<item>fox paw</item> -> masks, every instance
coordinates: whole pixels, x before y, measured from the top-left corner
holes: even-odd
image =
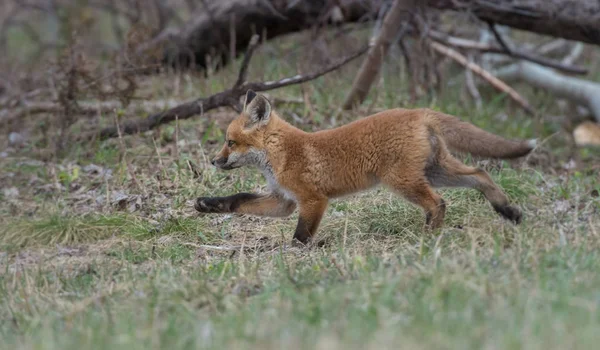
[[[520,210],[515,207],[510,206],[506,205],[507,206],[494,206],[495,211],[497,212],[505,218],[511,221],[516,224],[520,224],[522,220],[522,214]]]
[[[206,213],[222,213],[224,210],[224,205],[222,201],[218,198],[214,197],[199,197],[196,201],[194,208],[199,212]]]
[[[296,248],[306,248],[308,246],[308,242],[306,243],[304,243],[300,241],[295,238],[293,238],[291,242],[290,246]]]

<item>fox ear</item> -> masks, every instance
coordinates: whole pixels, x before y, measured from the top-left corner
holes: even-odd
[[[246,111],[246,108],[248,104],[252,102],[252,100],[258,95],[252,90],[248,90],[245,97],[243,108],[244,111]]]
[[[267,124],[270,118],[271,110],[271,105],[269,101],[264,96],[257,94],[252,90],[248,90],[244,106],[244,110],[249,116],[250,121],[246,127],[262,126]]]

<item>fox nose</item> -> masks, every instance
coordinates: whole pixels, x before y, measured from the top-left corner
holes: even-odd
[[[218,167],[224,165],[226,162],[227,164],[227,158],[223,157],[216,157],[211,160],[211,164]]]

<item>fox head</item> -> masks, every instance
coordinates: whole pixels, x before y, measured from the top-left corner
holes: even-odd
[[[244,166],[251,166],[264,167],[266,162],[266,152],[264,144],[264,135],[271,119],[271,105],[267,98],[248,89],[246,96],[242,113],[235,119],[230,124],[227,129],[224,145],[218,154],[212,159],[211,163],[215,166],[221,169],[228,170],[238,168]]]

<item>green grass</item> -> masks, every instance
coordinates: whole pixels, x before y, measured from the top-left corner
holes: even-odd
[[[393,348],[397,345],[412,348],[592,348],[597,341],[600,318],[598,311],[600,258],[598,252],[576,246],[546,249],[535,246],[529,238],[517,237],[512,246],[496,253],[490,248],[473,250],[468,246],[450,248],[455,238],[441,244],[441,253],[434,253],[434,240],[426,244],[432,252],[422,255],[410,249],[399,249],[383,255],[378,251],[355,246],[347,250],[334,249],[292,254],[250,255],[241,260],[215,259],[211,262],[188,265],[159,256],[152,260],[150,254],[123,250],[123,255],[114,257],[118,264],[92,263],[76,272],[48,269],[40,269],[2,278],[0,285],[3,300],[2,342],[8,349],[17,344],[30,348],[166,348],[281,348],[348,347],[353,348],[378,347]]]
[[[108,217],[102,216],[93,216],[73,217],[57,215],[51,215],[38,220],[26,220],[28,219],[15,220],[6,226],[3,233],[0,237],[0,242],[4,245],[9,245],[22,246],[39,244],[43,245],[68,244],[95,241],[106,238],[118,231],[128,224],[124,218],[119,216]]]
[[[597,219],[591,215],[599,207],[597,198],[576,214],[555,215],[552,208],[554,196],[560,197],[563,190],[555,187],[540,195],[542,184],[553,179],[534,172],[505,169],[491,174],[526,211],[526,221],[518,228],[500,219],[478,193],[465,190],[442,191],[449,204],[446,226],[438,236],[421,232],[423,217],[417,209],[384,189],[333,202],[319,234],[328,242],[324,248],[301,249],[276,247],[256,250],[262,235],[277,243],[287,243],[296,222],[292,219],[267,219],[257,222],[247,217],[233,217],[218,224],[210,224],[215,216],[196,218],[171,218],[154,228],[149,220],[129,215],[70,217],[56,215],[40,221],[22,222],[19,231],[2,237],[5,243],[48,247],[43,249],[13,249],[1,257],[0,296],[0,348],[72,349],[81,348],[283,348],[394,348],[398,345],[410,348],[557,348],[591,348],[599,340],[600,256]],[[201,243],[230,246],[244,238],[247,250],[234,254],[203,249]],[[76,253],[56,253],[52,246],[55,242],[71,247]],[[238,230],[246,227],[247,237]],[[98,243],[72,244],[81,241]]]
[[[362,110],[340,114],[334,125],[367,115],[368,108],[430,107],[454,114],[485,129],[512,138],[546,138],[559,131],[544,145],[555,158],[539,162],[479,162],[524,213],[524,222],[516,227],[497,215],[483,196],[474,190],[452,189],[440,191],[447,203],[446,225],[436,234],[422,232],[424,217],[420,210],[387,190],[379,189],[331,202],[318,234],[325,246],[301,249],[288,246],[296,224],[297,214],[283,220],[232,215],[198,215],[190,202],[200,195],[221,195],[265,189],[265,181],[256,170],[218,171],[207,162],[220,146],[229,112],[220,111],[145,134],[87,144],[71,144],[61,159],[36,163],[27,149],[0,160],[0,189],[16,187],[19,195],[0,193],[0,349],[196,349],[284,349],[377,349],[381,348],[438,349],[594,349],[600,341],[600,202],[596,150],[577,150],[584,164],[576,169],[564,169],[570,151],[558,125],[536,120],[510,108],[506,98],[483,88],[484,108],[477,112],[462,88],[447,88],[433,96],[409,103],[406,73],[392,61]],[[352,81],[359,62],[305,85],[314,108],[312,120],[304,104],[275,107],[283,118],[308,131],[332,126],[332,118]],[[250,68],[250,80],[275,79],[296,74],[296,58],[275,60],[272,53],[291,42],[285,38],[267,50],[258,50]],[[209,95],[230,86],[236,77],[235,66],[208,78],[181,75],[180,99]],[[160,75],[147,79],[147,96],[173,98],[174,76]],[[522,87],[523,94],[544,111],[553,111],[547,96]],[[303,94],[299,85],[271,92],[273,96],[298,99]],[[90,163],[111,171],[109,176],[83,170]],[[114,122],[113,114],[99,119],[101,126]],[[197,164],[196,175],[188,168],[187,159]],[[32,143],[50,144],[31,135]],[[106,202],[122,194],[126,199]],[[304,122],[292,119],[295,112]]]

